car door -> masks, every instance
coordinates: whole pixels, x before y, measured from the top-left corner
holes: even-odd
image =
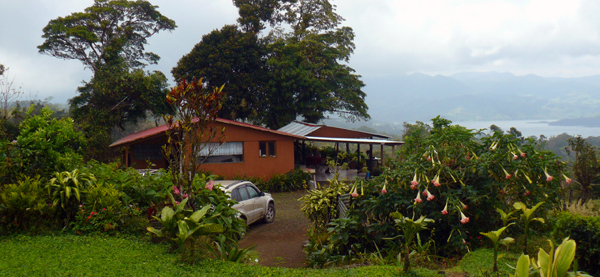
[[[247,184],[246,188],[249,194],[253,208],[253,216],[254,220],[257,220],[264,216],[264,209],[261,204],[261,199],[259,191],[253,186]]]
[[[233,199],[239,202],[232,207],[241,212],[245,215],[248,224],[254,221],[254,217],[253,213],[254,207],[253,205],[245,185],[239,187],[234,189],[231,194]]]

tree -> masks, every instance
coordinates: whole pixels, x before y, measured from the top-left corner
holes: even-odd
[[[203,85],[202,79],[194,80],[190,82],[182,81],[167,94],[166,101],[175,109],[175,115],[165,115],[164,119],[169,127],[167,131],[168,143],[163,147],[164,153],[169,161],[170,173],[174,184],[185,194],[189,196],[191,206],[195,211],[194,194],[195,190],[193,184],[199,167],[202,163],[216,148],[210,147],[207,143],[215,143],[219,146],[223,141],[223,130],[211,124],[215,122],[219,110],[222,106],[221,100],[224,94],[223,87],[208,89]],[[202,157],[201,152],[205,147],[209,147],[209,155]]]
[[[95,0],[94,5],[85,9],[85,12],[74,13],[66,17],[60,17],[50,21],[48,25],[43,29],[45,42],[38,47],[40,53],[46,54],[63,59],[76,59],[82,61],[84,65],[95,72],[111,60],[115,60],[115,55],[121,58],[126,62],[128,67],[136,68],[144,66],[144,61],[152,64],[157,62],[161,57],[153,53],[144,51],[144,46],[147,42],[147,38],[162,30],[172,30],[176,27],[175,22],[159,13],[156,6],[151,5],[148,1],[106,0]]]
[[[586,141],[580,135],[575,138],[570,138],[567,140],[568,144],[568,148],[564,148],[569,156],[574,152],[574,161],[572,167],[572,172],[581,187],[580,203],[584,204],[587,200],[591,198],[590,187],[593,181],[597,178],[600,171],[600,164],[598,161],[598,156],[597,149]]]
[[[79,12],[52,20],[48,24],[43,30],[44,43],[38,46],[39,52],[63,59],[78,59],[94,73],[91,80],[78,89],[80,95],[69,100],[74,118],[83,128],[90,139],[91,150],[86,151],[88,158],[102,158],[95,155],[104,153],[105,148],[111,140],[110,133],[114,127],[124,129],[125,125],[146,117],[148,111],[152,111],[156,117],[168,109],[162,100],[166,94],[166,77],[160,72],[146,72],[142,70],[145,65],[157,63],[160,57],[153,53],[145,51],[144,47],[147,42],[147,38],[163,30],[173,30],[176,26],[174,21],[164,16],[152,5],[148,1],[106,0],[95,0],[93,6],[86,8],[84,12]]]
[[[236,101],[226,100],[226,107],[232,102],[234,111],[222,111],[223,117],[233,114],[239,119],[246,119],[275,129],[281,127],[300,116],[309,122],[317,122],[333,112],[350,121],[370,118],[367,112],[368,108],[364,101],[366,95],[362,90],[364,84],[352,68],[346,65],[354,49],[354,33],[350,27],[338,27],[344,19],[335,13],[335,7],[326,0],[235,0],[234,4],[239,8],[239,21],[241,32],[232,26],[227,26],[206,36],[189,54],[185,56],[172,71],[176,78],[191,77],[204,77],[208,82],[212,82],[213,75],[220,76],[231,93],[228,98]],[[212,69],[207,69],[203,64],[193,68],[193,64],[209,59],[211,65],[218,65]],[[260,35],[268,23],[272,28],[270,33]],[[248,60],[236,58],[242,52]],[[217,39],[224,43],[216,44]],[[230,90],[230,84],[235,86]],[[247,62],[241,64],[236,61]]]
[[[181,58],[171,72],[178,82],[184,79],[191,80],[195,77],[203,79],[207,87],[219,86],[225,84],[227,92],[223,100],[223,107],[219,112],[218,117],[235,120],[240,119],[248,119],[254,122],[258,121],[258,112],[262,100],[259,94],[266,80],[266,76],[263,72],[265,64],[264,59],[264,47],[255,34],[242,32],[232,25],[226,25],[220,30],[216,30],[204,36],[201,42],[195,45],[191,52]]]

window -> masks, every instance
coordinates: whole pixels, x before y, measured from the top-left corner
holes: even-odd
[[[258,191],[253,187],[249,186],[247,187],[246,187],[249,193],[250,198],[254,198],[259,196],[259,195]]]
[[[237,200],[238,202],[250,199],[250,197],[246,189],[246,187],[242,187],[237,189],[239,194],[239,200]]]
[[[260,141],[259,144],[259,156],[262,157],[267,157],[267,155],[273,157],[277,156],[276,155],[275,146],[275,141]]]
[[[200,158],[199,159],[205,163],[240,163],[244,161],[244,151],[243,142],[226,142],[222,144],[216,143],[206,143],[202,149],[199,154]]]
[[[140,160],[159,160],[163,158],[161,145],[155,144],[141,144],[133,146],[133,150],[135,159]]]

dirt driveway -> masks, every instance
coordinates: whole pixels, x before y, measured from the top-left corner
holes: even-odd
[[[302,250],[302,245],[308,238],[308,229],[310,225],[310,221],[306,219],[300,210],[302,204],[296,200],[307,193],[303,191],[296,192],[276,193],[271,194],[275,200],[276,206],[276,217],[274,222],[270,224],[265,224],[261,222],[252,224],[248,233],[240,243],[241,248],[253,244],[257,245],[254,250],[258,252],[260,256],[259,264],[266,266],[289,267],[304,267],[305,256]]]

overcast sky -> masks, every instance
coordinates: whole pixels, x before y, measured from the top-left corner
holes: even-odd
[[[592,0],[522,0],[395,0],[329,0],[337,6],[337,12],[347,20],[343,24],[354,28],[356,48],[349,65],[365,77],[405,74],[417,72],[448,75],[463,71],[488,71],[511,72],[517,75],[535,74],[550,77],[576,77],[600,74],[600,1]],[[52,95],[55,102],[63,102],[76,95],[76,89],[83,80],[89,80],[91,74],[79,60],[62,60],[38,53],[36,47],[42,43],[42,30],[51,19],[81,11],[93,4],[93,0],[0,0],[0,63],[10,67],[10,75],[28,93],[43,99]],[[181,57],[190,51],[203,35],[226,24],[235,24],[237,11],[230,0],[150,0],[162,14],[174,20],[178,26],[173,32],[162,32],[149,39],[148,50],[156,53],[162,58],[157,66],[149,66],[147,70],[160,70],[172,80],[170,71]]]

